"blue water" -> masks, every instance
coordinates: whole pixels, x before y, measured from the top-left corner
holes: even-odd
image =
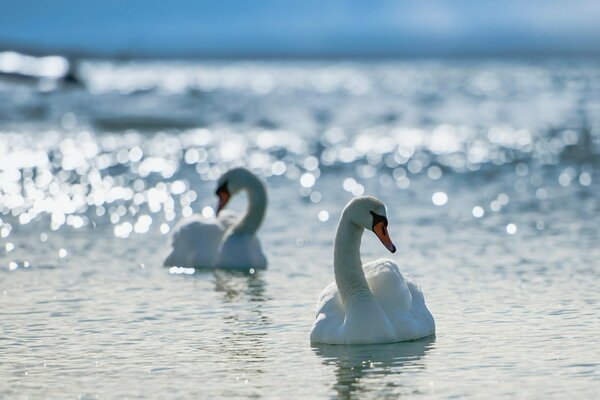
[[[600,389],[599,248],[600,66],[596,60],[530,61],[287,62],[135,62],[91,61],[81,64],[83,88],[52,83],[0,80],[0,370],[0,397],[163,397],[368,398],[397,397],[594,398]],[[376,194],[387,203],[390,234],[399,250],[392,258],[418,281],[436,321],[437,337],[415,342],[376,346],[311,346],[308,338],[318,294],[333,279],[332,258],[333,237],[341,209],[353,195]],[[267,270],[248,274],[204,271],[187,274],[161,267],[171,229],[179,219],[195,211],[209,215],[216,204],[213,181],[232,165],[246,165],[266,178],[271,203],[260,236],[270,263]],[[390,256],[373,235],[364,235],[363,260]],[[233,209],[244,210],[244,198],[233,200]]]

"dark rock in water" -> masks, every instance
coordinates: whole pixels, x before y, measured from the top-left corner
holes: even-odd
[[[80,78],[79,74],[78,61],[74,59],[69,59],[69,67],[66,74],[63,76],[62,81],[66,84],[76,86],[83,86],[83,83]]]

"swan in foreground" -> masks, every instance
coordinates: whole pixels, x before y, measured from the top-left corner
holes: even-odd
[[[363,265],[360,258],[360,249],[361,239],[364,229],[372,230],[388,250],[394,253],[396,249],[387,232],[388,221],[384,204],[377,198],[366,196],[351,200],[342,213],[334,243],[334,269],[335,281],[328,285],[321,294],[317,305],[316,320],[313,325],[310,337],[312,343],[343,344],[363,344],[388,343],[413,340],[435,334],[434,319],[425,304],[421,290],[409,276],[403,276],[395,262],[388,259],[379,259]]]
[[[216,211],[217,217],[205,218],[199,215],[195,215],[180,222],[176,228],[172,238],[172,251],[164,262],[165,266],[241,269],[246,270],[251,268],[258,269],[266,268],[267,262],[256,234],[263,220],[267,204],[267,197],[265,184],[255,175],[245,168],[233,168],[219,178],[216,194],[220,200]],[[231,197],[242,191],[247,192],[248,206],[246,214],[241,217],[234,212],[223,209],[229,201]]]

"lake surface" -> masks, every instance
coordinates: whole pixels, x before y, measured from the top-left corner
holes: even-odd
[[[269,62],[82,62],[82,86],[60,86],[52,82],[0,81],[0,398],[132,398],[147,397],[248,398],[417,398],[593,398],[600,392],[600,161],[600,64],[599,60],[543,61]],[[339,214],[350,197],[364,193],[378,196],[387,203],[390,234],[399,251],[391,256],[369,231],[363,238],[363,261],[389,256],[418,281],[436,321],[437,336],[414,342],[366,346],[312,346],[308,340],[318,294],[333,279],[332,245]],[[215,179],[233,165],[245,165],[266,177],[271,201],[260,236],[270,266],[265,271],[238,273],[162,268],[171,230],[178,220],[196,211],[210,216],[216,204]],[[245,198],[232,200],[231,208],[244,211]]]

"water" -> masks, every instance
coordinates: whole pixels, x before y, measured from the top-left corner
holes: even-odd
[[[0,296],[2,328],[0,339],[0,393],[2,397],[152,397],[379,398],[405,396],[431,398],[480,397],[592,398],[600,391],[599,240],[600,66],[595,60],[551,61],[508,61],[332,63],[85,62],[80,70],[86,87],[56,86],[56,82],[0,81]],[[420,283],[437,324],[437,337],[414,342],[374,346],[311,346],[308,338],[318,294],[332,279],[332,241],[340,211],[352,195],[375,194],[387,203],[391,235],[399,249],[393,258]],[[270,264],[268,270],[247,274],[204,271],[187,274],[161,267],[171,227],[191,211],[210,215],[215,204],[214,181],[227,167],[246,164],[266,177],[271,202],[260,236]],[[369,232],[363,237],[363,260],[390,255]],[[233,209],[243,210],[244,198],[233,200]]]

